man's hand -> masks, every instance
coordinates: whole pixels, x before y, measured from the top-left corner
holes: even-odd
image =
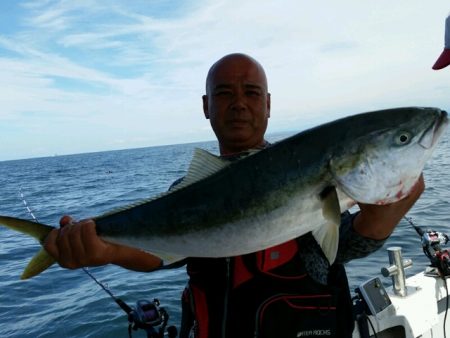
[[[94,221],[90,219],[74,222],[72,218],[68,216],[63,216],[60,221],[61,228],[51,231],[44,244],[45,250],[56,259],[60,266],[71,269],[92,266],[99,266],[112,263],[136,271],[150,271],[162,266],[162,261],[157,257],[139,249],[125,246],[105,241],[98,237],[95,228],[96,226]]]
[[[385,205],[374,205],[358,203],[361,211],[354,219],[353,227],[358,233],[365,237],[380,240],[387,238],[392,232],[396,226],[419,198],[425,188],[423,175],[421,175],[416,184],[409,193],[409,195],[401,200],[391,204]]]
[[[57,260],[60,266],[67,268],[72,269],[88,266],[96,266],[105,265],[113,262],[115,252],[111,244],[100,239],[97,235],[95,229],[95,222],[92,220],[83,220],[79,222],[74,222],[72,218],[68,216],[63,216],[60,221],[61,228],[53,230],[48,236],[44,245],[45,250]]]

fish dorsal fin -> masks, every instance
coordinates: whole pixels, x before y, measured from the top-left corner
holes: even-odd
[[[230,162],[215,155],[208,152],[208,151],[198,148],[196,148],[186,176],[183,179],[174,189],[179,189],[208,177],[228,166]]]
[[[178,183],[173,185],[168,191],[160,193],[155,196],[121,207],[116,208],[95,218],[96,219],[129,209],[152,201],[174,192],[201,180],[219,171],[229,165],[231,162],[210,153],[205,150],[198,148],[196,148],[186,176]]]
[[[322,212],[323,216],[326,220],[326,224],[323,226],[318,228],[312,232],[313,236],[321,247],[330,264],[333,264],[336,258],[339,241],[339,230],[341,219],[340,206],[336,190],[334,187],[330,187],[321,194],[322,206]]]
[[[188,169],[186,176],[170,187],[168,191],[158,194],[155,196],[124,206],[116,208],[94,218],[94,220],[139,206],[175,192],[194,183],[212,175],[225,168],[233,162],[233,160],[238,160],[258,153],[261,149],[252,149],[238,155],[232,159],[222,158],[210,153],[207,151],[199,148],[195,148],[192,160]]]
[[[168,191],[158,194],[155,196],[124,206],[116,208],[94,218],[95,220],[142,205],[172,193],[210,176],[225,168],[235,160],[239,160],[257,153],[262,149],[250,149],[250,150],[239,154],[230,159],[222,158],[210,153],[207,151],[199,148],[195,148],[192,160],[187,173],[185,177],[178,181],[170,187]]]

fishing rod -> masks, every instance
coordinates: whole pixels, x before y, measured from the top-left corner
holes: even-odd
[[[129,337],[132,338],[132,330],[144,329],[147,333],[147,338],[163,338],[166,331],[169,338],[176,338],[178,333],[175,326],[170,326],[166,328],[169,319],[169,315],[163,307],[160,307],[160,302],[156,297],[153,301],[143,300],[136,301],[136,307],[131,307],[122,300],[114,295],[112,291],[104,284],[99,281],[87,268],[83,267],[82,270],[114,300],[127,315],[129,324],[128,329]],[[38,223],[38,218],[34,215],[25,198],[21,187],[19,191],[22,201],[27,211],[34,221]]]

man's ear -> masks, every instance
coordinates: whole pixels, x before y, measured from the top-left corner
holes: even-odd
[[[209,119],[208,101],[208,97],[207,95],[203,95],[202,97],[203,105],[203,111],[206,119]]]
[[[267,118],[270,118],[271,101],[271,94],[269,93],[267,93],[267,103],[266,101],[267,109]]]

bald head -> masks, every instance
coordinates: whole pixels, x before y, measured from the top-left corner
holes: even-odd
[[[203,108],[205,116],[209,120],[219,142],[221,154],[230,154],[244,151],[253,148],[257,148],[265,145],[264,136],[270,114],[270,96],[268,89],[266,75],[262,66],[254,59],[248,55],[236,53],[225,56],[212,65],[208,73],[206,81],[206,93],[203,97]]]
[[[225,56],[220,59],[213,64],[210,68],[207,75],[206,82],[206,92],[208,96],[210,94],[211,86],[214,79],[216,73],[221,71],[224,69],[228,72],[232,72],[243,65],[249,69],[254,69],[256,73],[259,73],[261,83],[264,87],[267,93],[268,88],[266,75],[264,69],[260,63],[252,57],[242,53],[233,53]]]

